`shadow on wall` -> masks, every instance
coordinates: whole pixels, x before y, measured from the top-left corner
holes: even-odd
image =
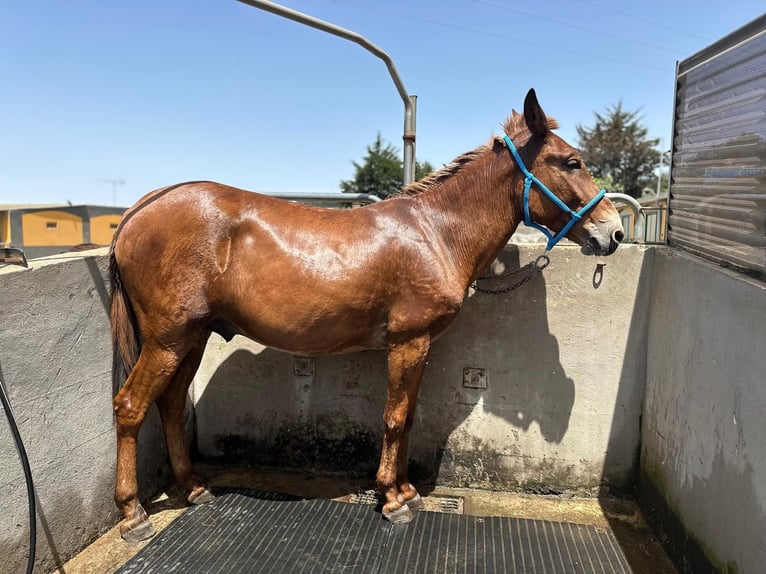
[[[652,272],[655,251],[648,250],[644,254],[637,283],[634,304],[629,323],[617,392],[602,473],[602,485],[601,494],[607,497],[614,494],[621,495],[626,494],[635,495],[638,481],[641,418],[645,391],[647,371],[647,342],[650,312]],[[626,445],[632,445],[632,451],[627,457],[624,452]],[[626,292],[625,299],[631,299]]]
[[[599,503],[614,535],[632,570],[637,573],[666,574],[675,573],[674,568],[658,544],[646,543],[653,539],[649,533],[639,533],[645,527],[642,520],[635,521],[630,515],[636,507],[621,505],[614,496],[625,496],[634,500],[638,492],[640,441],[640,429],[646,382],[647,341],[651,299],[651,287],[654,250],[645,252],[637,283],[634,304],[628,327],[628,332],[610,428],[607,449],[601,476],[601,487],[599,491]],[[627,448],[632,450],[628,453],[623,452]]]
[[[203,393],[195,400],[195,443],[198,456],[209,461],[230,464],[250,464],[267,467],[324,471],[339,471],[366,476],[376,468],[384,402],[386,362],[383,352],[364,352],[339,358],[319,357],[313,360],[313,368],[302,370],[300,366],[312,363],[237,337],[237,347],[215,370]],[[204,361],[217,351],[226,351],[227,344],[213,333]],[[364,376],[364,385],[360,375],[352,371],[356,367]]]
[[[759,487],[754,478],[756,474],[752,463],[745,458],[741,469],[732,463],[718,444],[714,449],[708,477],[693,476],[683,485],[684,495],[690,500],[697,501],[704,500],[706,504],[700,504],[693,519],[708,512],[715,517],[717,528],[733,538],[727,549],[734,559],[724,562],[717,561],[711,554],[709,546],[685,524],[678,509],[668,500],[669,496],[662,478],[663,469],[642,466],[639,498],[642,510],[680,573],[719,572],[730,574],[761,571],[763,564],[752,558],[763,552],[763,534],[766,530],[766,515],[757,504]],[[731,499],[735,497],[752,505],[757,510],[746,516],[731,510],[735,504]],[[716,489],[716,484],[726,484],[726,491]],[[760,547],[753,544],[752,539],[759,538]],[[756,562],[753,569],[747,564],[748,560]],[[624,542],[618,537],[622,547]],[[728,496],[726,492],[736,493]]]
[[[539,275],[523,287],[503,296],[477,294],[467,299],[450,333],[433,345],[419,399],[418,412],[410,443],[411,471],[414,481],[447,485],[492,488],[526,488],[549,491],[575,483],[570,466],[553,456],[530,456],[530,444],[519,446],[519,440],[559,446],[567,432],[575,396],[575,385],[560,363],[557,339],[550,334],[547,316],[545,278]],[[386,361],[384,352],[365,352],[305,361],[237,337],[235,350],[213,334],[201,369],[211,372],[207,385],[195,385],[195,445],[198,458],[214,462],[349,473],[371,480],[377,468],[382,437],[382,417],[386,391]],[[463,387],[465,368],[482,369],[488,380],[487,389]],[[499,257],[499,267],[510,270],[519,268],[519,250],[507,248]]]
[[[548,322],[546,279],[541,273],[527,284],[506,294],[496,295],[477,293],[467,299],[450,332],[434,345],[423,387],[410,453],[422,478],[432,483],[487,488],[520,488],[540,492],[550,492],[575,485],[579,480],[570,475],[570,468],[555,452],[567,433],[575,399],[575,385],[560,362],[558,340],[551,334]],[[498,271],[519,269],[519,250],[505,249],[492,267]],[[465,387],[478,369],[486,375],[486,390]],[[517,277],[482,282],[483,286],[497,288],[518,281]]]

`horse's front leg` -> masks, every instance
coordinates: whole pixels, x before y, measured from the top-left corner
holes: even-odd
[[[420,510],[425,506],[419,494],[415,488],[410,482],[408,477],[409,455],[408,457],[410,432],[415,418],[416,408],[416,402],[419,386],[422,379],[422,367],[421,369],[421,378],[418,380],[417,387],[414,392],[415,396],[408,410],[403,433],[402,432],[400,444],[398,451],[397,466],[397,485],[400,494],[404,499],[410,511],[415,511]]]
[[[388,347],[388,390],[384,416],[385,430],[380,463],[377,475],[378,488],[384,495],[386,500],[383,507],[383,517],[394,523],[411,521],[413,516],[407,502],[412,501],[419,506],[421,497],[407,479],[408,439],[415,411],[417,398],[424,368],[430,347],[430,337],[426,335],[403,342],[390,343]]]

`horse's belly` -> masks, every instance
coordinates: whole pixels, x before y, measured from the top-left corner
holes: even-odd
[[[384,320],[349,309],[329,312],[323,310],[297,307],[295,305],[272,306],[245,317],[239,317],[235,322],[244,335],[264,345],[290,353],[306,355],[319,355],[347,353],[366,350],[386,348],[386,324]]]

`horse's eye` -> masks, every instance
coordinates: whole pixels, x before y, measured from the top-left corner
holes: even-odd
[[[576,158],[571,158],[567,160],[566,164],[567,168],[572,169],[581,169],[582,166],[580,160]]]

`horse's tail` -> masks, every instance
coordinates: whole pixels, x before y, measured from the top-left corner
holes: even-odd
[[[116,395],[134,367],[141,349],[141,345],[135,316],[132,306],[122,283],[119,267],[116,260],[115,251],[116,236],[109,253],[109,272],[111,287],[110,318],[113,350],[112,380],[113,386],[113,394]]]

